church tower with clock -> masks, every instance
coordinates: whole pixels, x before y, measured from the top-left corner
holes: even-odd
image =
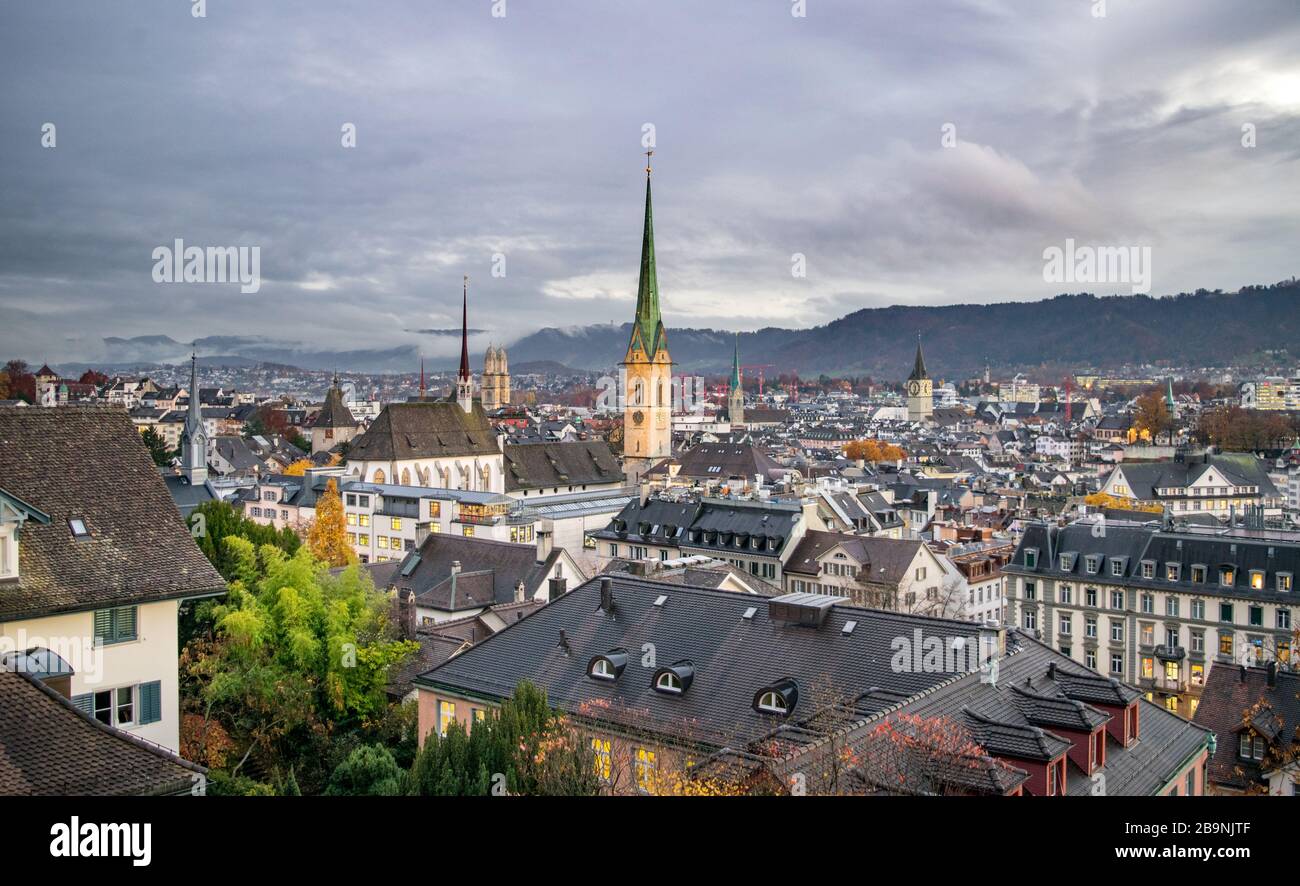
[[[910,421],[929,421],[933,415],[933,397],[932,382],[926,371],[919,334],[918,339],[914,367],[906,383],[908,417]]]
[[[636,479],[656,460],[671,456],[672,363],[667,346],[666,331],[661,317],[654,245],[650,179],[651,167],[647,160],[647,180],[643,237],[636,313],[626,354],[622,364],[625,375],[623,445],[625,474]]]

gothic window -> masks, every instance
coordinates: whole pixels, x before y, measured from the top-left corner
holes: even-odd
[[[481,489],[484,491],[489,491],[491,486],[490,475],[490,466],[484,466],[481,470]]]
[[[373,482],[377,484],[382,484],[386,482],[386,477],[385,472],[381,469],[376,469],[373,479]]]
[[[404,468],[401,475],[401,481],[402,485],[410,485],[410,481],[411,477],[409,469]]]
[[[632,405],[637,406],[644,405],[644,384],[640,379],[633,382],[632,397]]]

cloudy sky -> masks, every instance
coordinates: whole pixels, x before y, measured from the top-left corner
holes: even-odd
[[[95,360],[106,336],[260,335],[335,350],[415,344],[433,359],[450,353],[455,339],[415,331],[458,325],[461,274],[471,274],[471,325],[484,330],[475,345],[513,340],[540,327],[628,320],[634,305],[644,182],[643,131],[653,125],[656,228],[663,306],[669,325],[740,329],[816,325],[864,306],[1038,299],[1066,289],[1123,290],[1044,283],[1043,249],[1066,241],[1152,247],[1154,294],[1272,282],[1300,273],[1300,10],[1295,0],[1106,0],[1104,18],[1089,0],[806,0],[806,17],[792,16],[792,0],[505,0],[505,17],[493,17],[494,0],[373,0],[366,2],[206,0],[206,18],[193,17],[190,0],[6,0],[0,18],[0,358]],[[152,251],[177,239],[199,246],[260,246],[262,290],[244,295],[236,285],[154,283]],[[343,124],[356,125],[356,148],[341,146]],[[806,277],[791,275],[793,254],[806,255]],[[55,123],[55,148],[42,146],[43,124]],[[492,277],[493,254],[505,255],[505,276]],[[1256,148],[1243,147],[1243,125],[1254,126]],[[945,123],[955,127],[955,145],[943,145]]]

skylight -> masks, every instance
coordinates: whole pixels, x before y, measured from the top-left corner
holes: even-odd
[[[83,519],[79,518],[69,518],[68,523],[71,533],[74,538],[81,538],[89,535],[88,529]]]

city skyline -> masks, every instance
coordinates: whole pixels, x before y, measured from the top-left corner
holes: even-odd
[[[1044,251],[1074,242],[1152,251],[1152,294],[1265,284],[1293,276],[1300,104],[1297,23],[1283,2],[1198,7],[1112,2],[1100,18],[1084,3],[1048,6],[975,0],[927,3],[926,15],[904,17],[901,4],[813,3],[801,19],[785,3],[744,20],[716,10],[555,3],[545,14],[516,3],[500,18],[488,9],[383,8],[356,34],[341,11],[224,3],[195,18],[186,4],[140,4],[125,12],[84,5],[15,8],[0,43],[9,91],[0,124],[11,213],[0,221],[0,299],[5,350],[56,361],[101,359],[107,335],[256,336],[334,350],[412,346],[436,361],[453,355],[459,276],[470,273],[475,351],[548,327],[624,321],[635,302],[642,142],[654,142],[664,316],[672,328],[808,328],[865,307],[1039,300],[1066,291],[1131,292],[1130,284],[1045,281]],[[151,277],[154,250],[180,239],[204,247],[260,248],[260,288],[250,294],[235,284],[160,284]]]

